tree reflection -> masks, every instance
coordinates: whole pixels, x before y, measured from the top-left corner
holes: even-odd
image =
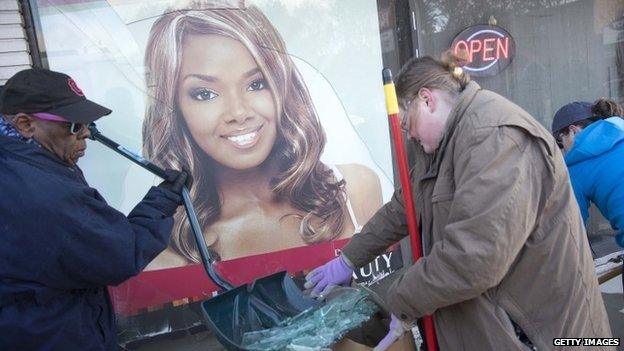
[[[434,33],[438,33],[445,30],[450,21],[455,28],[464,27],[475,24],[475,19],[487,20],[492,13],[504,13],[507,15],[526,15],[532,12],[552,7],[560,6],[569,3],[575,2],[578,0],[524,0],[520,1],[516,0],[420,0],[420,9],[424,15],[421,18],[422,22],[420,23],[422,32],[426,34]]]

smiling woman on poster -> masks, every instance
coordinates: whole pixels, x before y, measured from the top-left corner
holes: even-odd
[[[350,237],[372,216],[382,203],[380,183],[376,174],[366,166],[354,164],[330,166],[319,161],[325,144],[325,136],[305,84],[285,49],[282,39],[266,17],[257,8],[201,10],[199,2],[192,2],[190,10],[165,12],[152,26],[146,51],[147,83],[150,98],[143,127],[144,155],[163,166],[188,168],[195,180],[191,193],[209,248],[221,259],[225,260],[286,249],[319,242]],[[157,269],[182,266],[199,261],[183,212],[177,212],[170,249],[155,260],[147,269]]]

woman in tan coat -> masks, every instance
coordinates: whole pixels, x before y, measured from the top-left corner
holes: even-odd
[[[414,142],[417,156],[411,179],[423,237],[425,257],[412,265],[387,291],[387,302],[393,314],[391,334],[400,335],[400,331],[423,315],[433,314],[440,350],[552,350],[554,338],[585,337],[611,337],[611,331],[595,274],[590,250],[562,156],[552,136],[529,114],[502,96],[480,88],[458,65],[458,59],[447,54],[442,62],[426,57],[413,59],[400,72],[396,86],[403,113],[403,127]],[[383,207],[346,246],[341,256],[312,272],[308,284],[321,291],[325,286],[349,283],[351,269],[366,264],[390,245],[407,235],[405,210],[400,189],[390,202]]]

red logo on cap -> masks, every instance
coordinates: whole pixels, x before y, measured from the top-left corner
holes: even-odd
[[[84,96],[84,94],[81,89],[77,86],[77,84],[73,79],[69,78],[68,81],[68,85],[73,92],[77,95],[80,96]]]

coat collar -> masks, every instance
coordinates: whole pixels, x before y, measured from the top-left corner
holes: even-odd
[[[77,165],[69,165],[51,152],[35,143],[29,143],[8,136],[0,135],[0,154],[4,151],[17,155],[31,163],[35,163],[48,168],[53,168],[68,169],[74,172],[77,171],[82,172]]]
[[[447,121],[443,137],[438,148],[434,154],[430,165],[427,171],[421,180],[424,180],[437,177],[441,161],[442,160],[447,146],[451,137],[452,137],[459,122],[474,99],[476,95],[481,89],[478,83],[471,80],[458,97],[457,101],[450,113],[449,118]]]

